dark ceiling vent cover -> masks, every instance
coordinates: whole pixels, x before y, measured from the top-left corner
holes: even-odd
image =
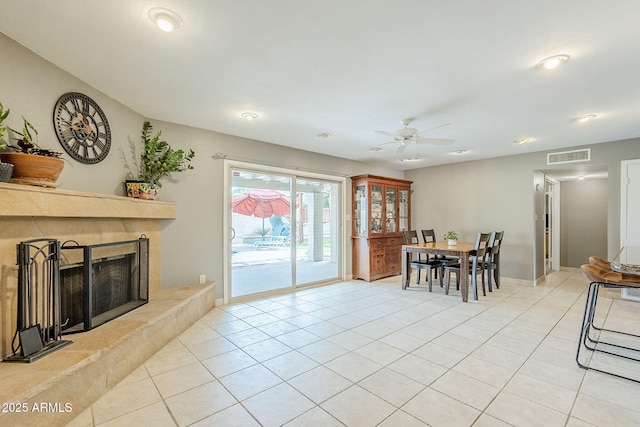
[[[569,163],[589,161],[591,160],[591,153],[590,149],[582,149],[580,150],[568,151],[552,153],[547,153],[547,165],[553,165]]]

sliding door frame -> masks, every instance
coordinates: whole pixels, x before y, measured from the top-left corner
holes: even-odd
[[[345,280],[346,274],[346,223],[345,219],[346,199],[346,177],[327,173],[309,172],[296,169],[263,165],[227,159],[224,159],[224,176],[223,183],[224,187],[223,208],[223,283],[223,304],[228,304],[231,300],[231,253],[233,236],[231,222],[231,198],[232,172],[234,168],[258,172],[270,173],[291,176],[293,183],[293,189],[292,196],[295,196],[296,186],[296,179],[301,178],[316,179],[326,181],[331,181],[339,183],[340,200],[338,224],[339,234],[339,246],[340,250],[338,280]],[[295,257],[292,261],[292,274],[293,286],[274,291],[272,293],[284,293],[303,288],[308,285],[303,285],[299,288],[295,281],[295,263]]]

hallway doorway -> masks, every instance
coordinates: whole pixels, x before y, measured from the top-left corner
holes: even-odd
[[[608,207],[608,168],[606,164],[586,164],[574,165],[568,164],[561,168],[540,170],[533,173],[543,175],[544,196],[538,203],[537,212],[542,212],[543,216],[540,227],[536,228],[536,243],[534,249],[535,257],[545,262],[537,264],[537,269],[534,273],[534,279],[563,268],[579,268],[592,254],[607,258]]]
[[[560,182],[549,176],[545,176],[545,205],[544,209],[545,215],[545,253],[544,274],[547,275],[556,270],[560,270]]]

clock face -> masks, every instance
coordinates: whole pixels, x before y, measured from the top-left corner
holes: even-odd
[[[111,147],[111,137],[110,128],[105,114],[95,101],[83,94],[72,92],[60,97],[55,106],[53,114],[54,127],[59,141],[66,152],[72,157],[82,163],[91,164],[97,163],[105,159]]]

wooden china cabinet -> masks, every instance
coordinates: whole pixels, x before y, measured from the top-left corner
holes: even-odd
[[[389,276],[401,274],[401,247],[404,242],[402,232],[410,229],[410,213],[411,181],[368,175],[352,176],[352,194],[353,208],[352,213],[353,269],[353,277],[370,281]]]

